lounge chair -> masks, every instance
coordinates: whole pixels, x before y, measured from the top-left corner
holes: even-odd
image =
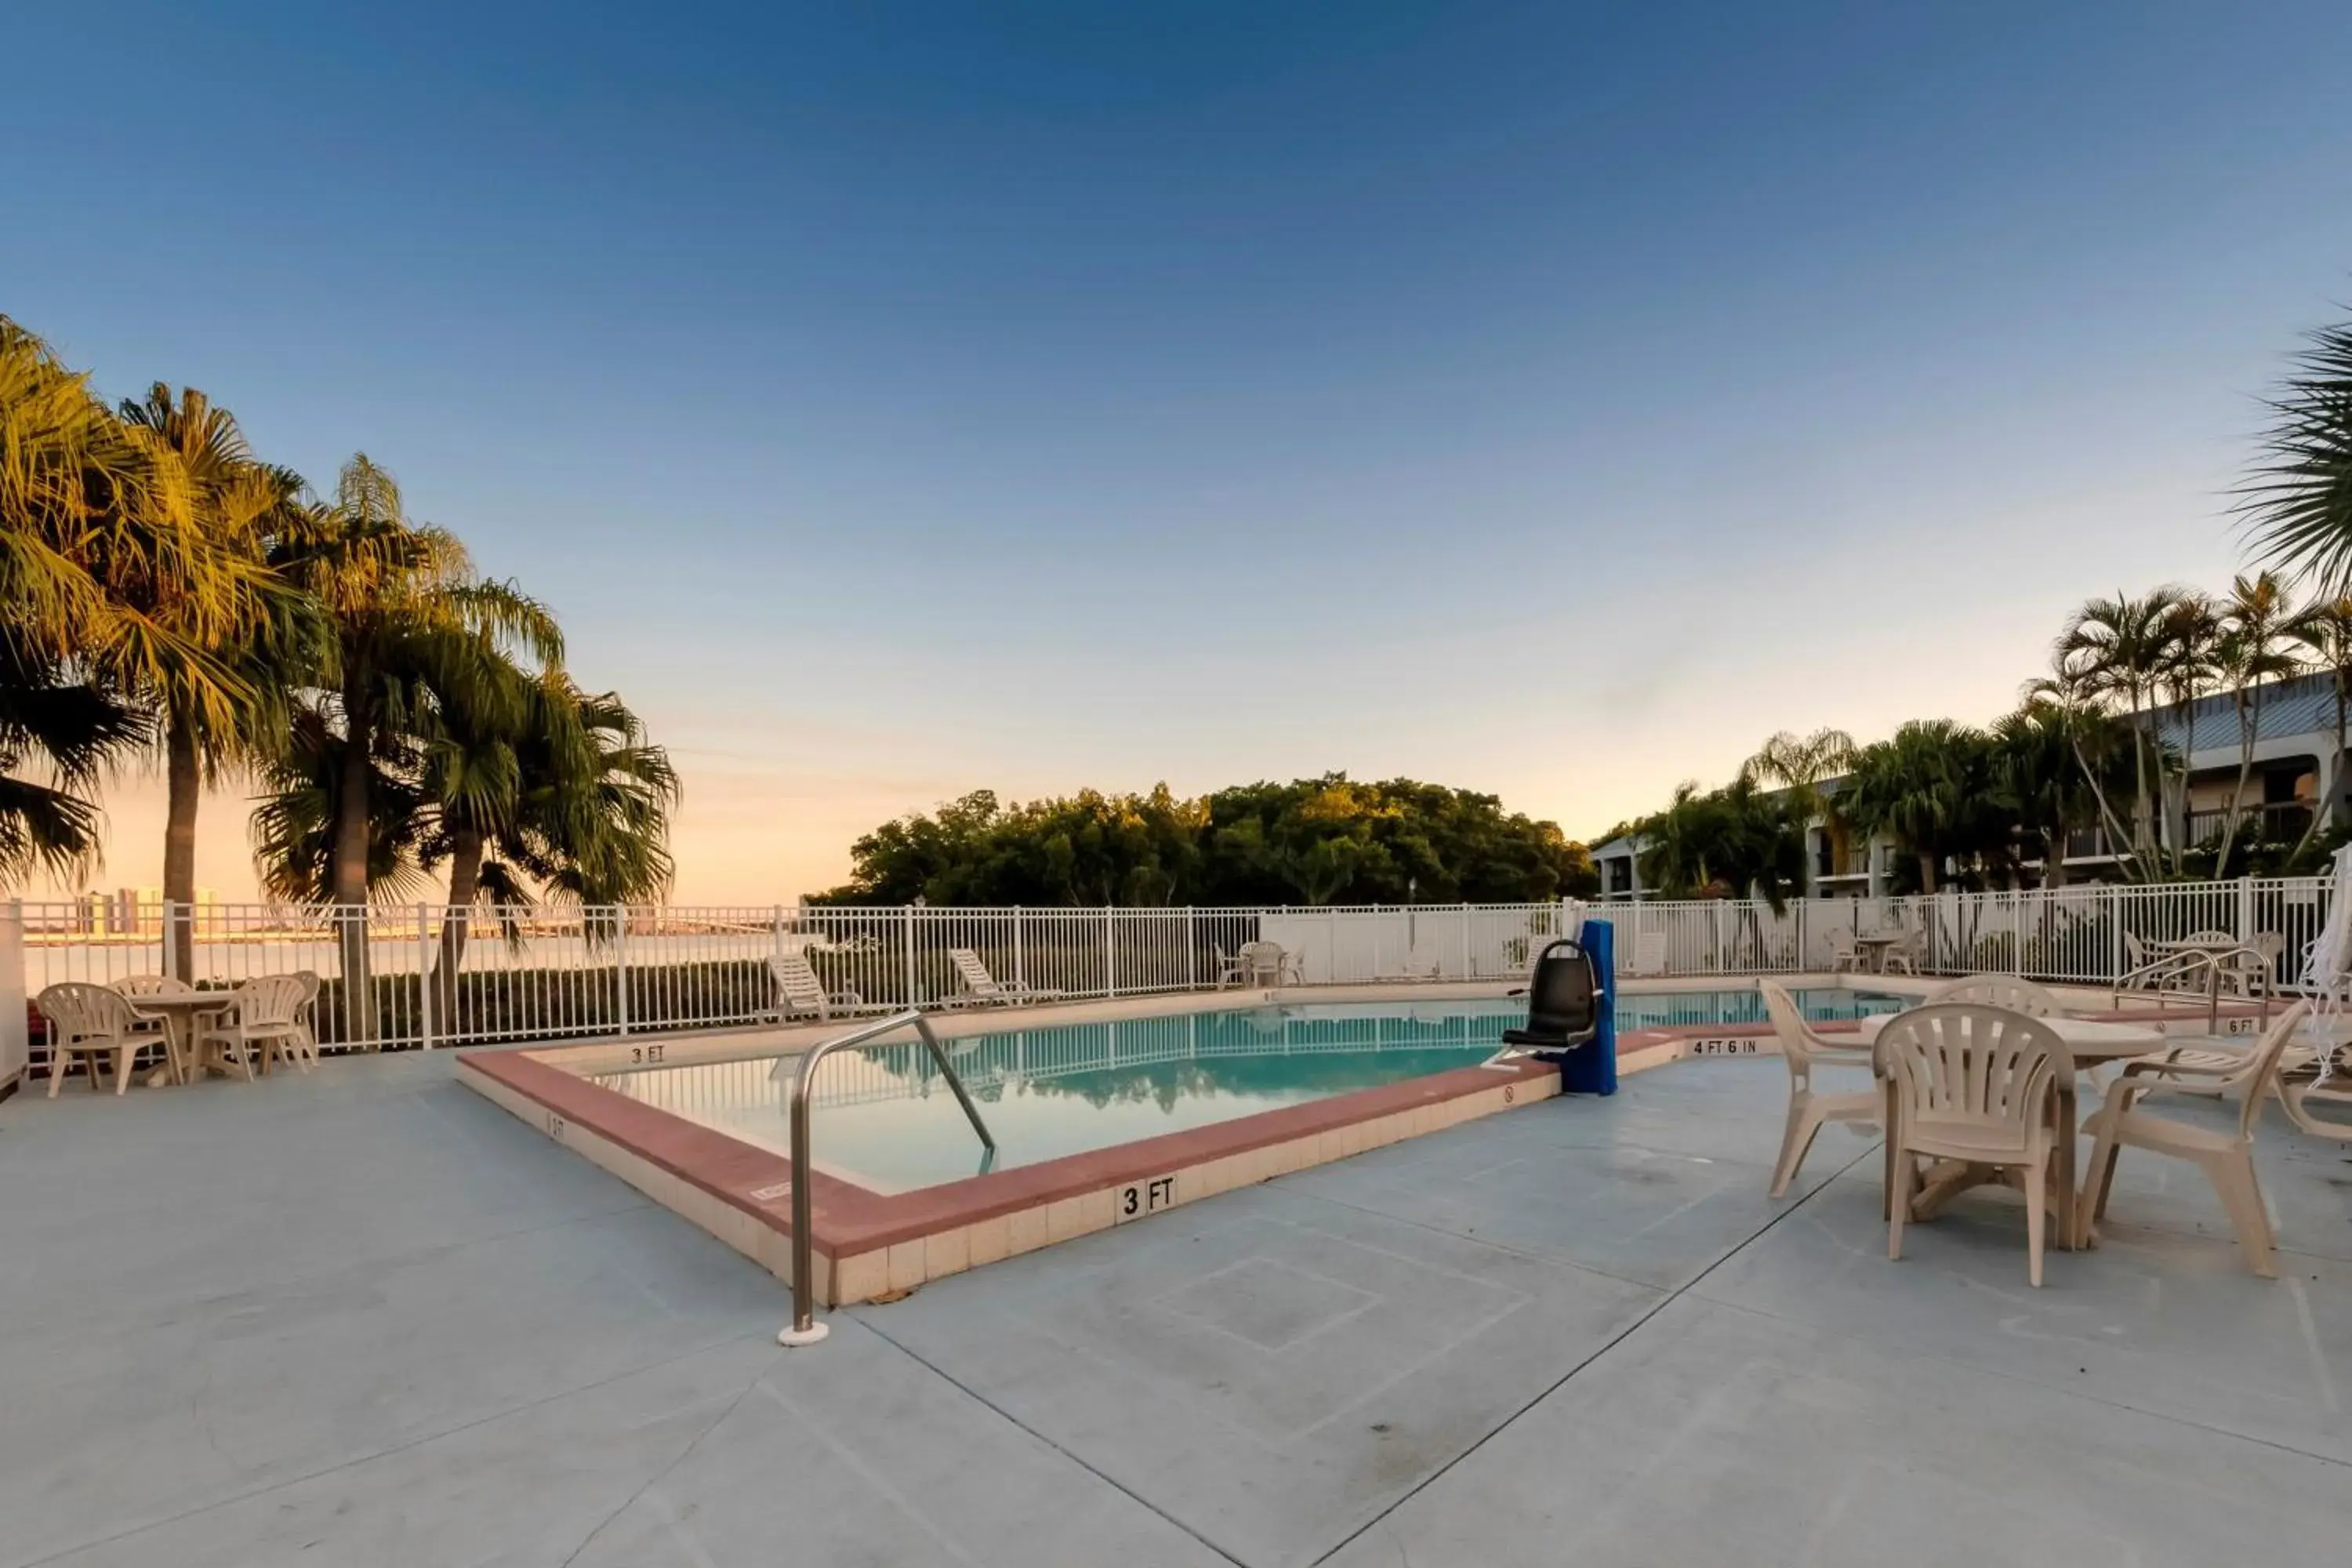
[[[1895,1122],[1889,1130],[1888,1257],[1897,1260],[1918,1177],[1916,1159],[1926,1156],[2018,1170],[2026,1199],[2030,1281],[2041,1287],[2051,1166],[2055,1145],[2053,1099],[2057,1084],[2074,1071],[2071,1051],[2045,1022],[2010,1010],[1966,1004],[1930,1005],[1898,1014],[1880,1031],[1875,1047],[1875,1062],[1888,1079]]]
[[[1791,1089],[1783,1139],[1768,1194],[1776,1199],[1784,1195],[1822,1126],[1831,1122],[1870,1123],[1881,1114],[1881,1097],[1875,1089],[1830,1094],[1816,1092],[1812,1086],[1812,1070],[1821,1066],[1843,1066],[1868,1071],[1873,1062],[1870,1048],[1858,1043],[1841,1047],[1819,1035],[1811,1026],[1787,991],[1775,982],[1763,981],[1758,986],[1790,1074]]]
[[[1639,932],[1634,936],[1631,973],[1637,976],[1654,976],[1665,974],[1667,966],[1667,938],[1664,932]]]
[[[780,1023],[795,1016],[813,1015],[820,1021],[829,1021],[835,1006],[861,1006],[863,998],[854,991],[844,989],[828,993],[803,950],[777,952],[769,959],[769,966],[776,981],[779,994],[776,1013]]]
[[[997,982],[973,949],[950,949],[947,953],[968,994],[963,999],[985,1005],[1018,1005],[1063,997],[1064,992],[1034,988],[1023,984],[1005,984]]]
[[[2252,1157],[2252,1137],[2281,1059],[2308,1012],[2307,1003],[2297,1002],[2274,1020],[2256,1048],[2245,1055],[2227,1079],[2190,1082],[2175,1064],[2166,1064],[2166,1076],[2156,1076],[2147,1061],[2130,1063],[2086,1131],[2097,1139],[2082,1199],[2078,1232],[2087,1237],[2105,1211],[2119,1149],[2126,1145],[2191,1161],[2204,1171],[2229,1215],[2249,1268],[2264,1278],[2276,1277],[2273,1255],[2275,1242],[2259,1189]],[[2141,1109],[2147,1100],[2168,1094],[2238,1094],[2242,1102],[2235,1130],[2227,1131],[2150,1115]]]

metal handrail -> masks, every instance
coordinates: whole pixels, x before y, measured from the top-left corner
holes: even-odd
[[[2154,998],[2160,1013],[2168,997],[2201,997],[2207,1002],[2209,1032],[2218,1030],[2218,1013],[2224,974],[2244,978],[2251,1000],[2255,977],[2260,976],[2261,1019],[2266,1024],[2271,999],[2276,988],[2272,971],[2273,957],[2248,942],[2231,946],[2184,950],[2160,955],[2121,975],[2111,984],[2111,1001],[2118,1007],[2137,979],[2157,982],[2145,993]],[[2167,990],[2162,982],[2170,976],[2187,980],[2197,977],[2201,971],[2202,989]],[[2259,967],[2249,968],[2237,962],[2251,957]]]
[[[793,1323],[778,1334],[779,1342],[787,1345],[813,1344],[826,1336],[827,1327],[814,1321],[814,1269],[811,1179],[811,1092],[817,1067],[832,1052],[870,1043],[910,1025],[917,1030],[991,1157],[997,1146],[924,1013],[911,1009],[811,1047],[802,1054],[795,1077],[789,1115],[792,1174],[792,1204]],[[782,1062],[779,1061],[773,1075],[781,1076]]]

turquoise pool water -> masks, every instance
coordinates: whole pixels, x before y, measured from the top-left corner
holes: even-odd
[[[946,1043],[999,1143],[995,1169],[1046,1161],[1473,1064],[1498,1049],[1501,1032],[1525,1019],[1524,1004],[1503,1000],[1231,1008],[1093,1024],[965,1034]],[[908,1042],[845,1052],[827,1059],[816,1091],[813,1129],[818,1166],[880,1193],[900,1192],[970,1176],[981,1169],[978,1143],[921,1047]],[[789,1081],[776,1081],[776,1057],[602,1074],[593,1081],[752,1144],[788,1153]],[[1620,1028],[1762,1022],[1760,1000],[1752,990],[1622,995],[1618,1004]],[[1798,994],[1805,1013],[1815,1019],[1849,1018],[1900,1009],[1904,997],[1832,989]],[[980,1015],[943,1019],[945,1026],[977,1029]]]

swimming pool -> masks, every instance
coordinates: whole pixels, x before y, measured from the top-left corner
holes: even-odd
[[[893,1194],[1148,1139],[1476,1064],[1499,1048],[1501,1032],[1525,1019],[1524,1004],[1503,1000],[1234,1007],[1091,1023],[950,1036],[948,1048],[999,1144],[987,1167],[954,1100],[921,1047],[912,1042],[865,1047],[827,1059],[814,1099],[814,1144],[816,1167],[877,1194]],[[789,1153],[790,1068],[770,1057],[594,1074],[596,1085],[772,1152]],[[1763,1022],[1761,999],[1752,989],[1620,995],[1620,1030]],[[1827,990],[1797,994],[1801,1007],[1813,1019],[1852,1018],[1899,1009],[1906,999],[1885,994]],[[941,1023],[974,1031],[982,1020],[970,1015]]]

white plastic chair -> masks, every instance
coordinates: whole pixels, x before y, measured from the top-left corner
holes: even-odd
[[[305,1074],[310,1069],[302,1044],[310,1035],[298,1015],[312,992],[303,974],[291,973],[251,978],[228,993],[223,1012],[203,1026],[197,1037],[196,1059],[202,1065],[212,1050],[238,1068],[250,1081],[257,1062],[266,1069],[268,1059],[289,1060]]]
[[[143,997],[192,994],[195,988],[177,977],[157,973],[138,973],[118,977],[107,983],[109,988],[133,1001]],[[173,1082],[186,1082],[187,1074],[176,1043],[176,1036],[170,1022],[163,1017],[138,1012],[134,1006],[134,1031],[165,1046],[168,1058],[168,1071]]]
[[[2308,1004],[2298,1001],[2274,1020],[2258,1046],[2237,1063],[2228,1077],[2193,1081],[2177,1063],[2133,1062],[2126,1068],[2087,1129],[2097,1140],[2081,1202],[2079,1232],[2087,1237],[2105,1213],[2119,1150],[2126,1145],[2190,1161],[2206,1173],[2229,1215],[2248,1266],[2258,1275],[2274,1279],[2274,1238],[2261,1194],[2252,1156],[2253,1135],[2280,1061],[2308,1013]],[[2171,1094],[2235,1094],[2242,1100],[2236,1129],[2226,1131],[2150,1115],[2142,1107],[2147,1100]]]
[[[1929,994],[1927,1004],[1972,1004],[2005,1008],[2038,1017],[2063,1017],[2069,1014],[2047,988],[2020,976],[2001,974],[1981,974],[1950,982]]]
[[[2019,1012],[1975,1005],[1946,1004],[1901,1012],[1881,1030],[1875,1047],[1877,1068],[1889,1083],[1895,1122],[1889,1129],[1888,1257],[1898,1260],[1917,1182],[1916,1158],[1925,1155],[2020,1171],[2028,1209],[2029,1280],[2041,1287],[2050,1169],[2055,1143],[2053,1119],[2055,1085],[2074,1072],[2070,1051],[2047,1024]]]
[[[159,1042],[152,1032],[142,1032],[128,1000],[118,991],[106,986],[69,981],[46,987],[36,999],[36,1005],[49,1022],[49,1099],[58,1095],[69,1052],[80,1052],[92,1058],[110,1051],[115,1055],[118,1096],[125,1092],[131,1080],[133,1058],[141,1048]],[[100,1066],[94,1058],[86,1065],[92,1091],[99,1090]]]
[[[1758,987],[1792,1080],[1783,1142],[1774,1168],[1769,1195],[1777,1199],[1785,1194],[1822,1126],[1830,1122],[1869,1123],[1878,1119],[1881,1096],[1874,1089],[1832,1094],[1817,1093],[1812,1087],[1812,1071],[1820,1066],[1845,1066],[1866,1070],[1873,1065],[1870,1049],[1858,1044],[1841,1047],[1814,1032],[1788,992],[1775,982],[1762,981]]]
[[[1861,964],[1853,932],[1846,927],[1837,927],[1830,931],[1831,957],[1831,973],[1860,972]]]

